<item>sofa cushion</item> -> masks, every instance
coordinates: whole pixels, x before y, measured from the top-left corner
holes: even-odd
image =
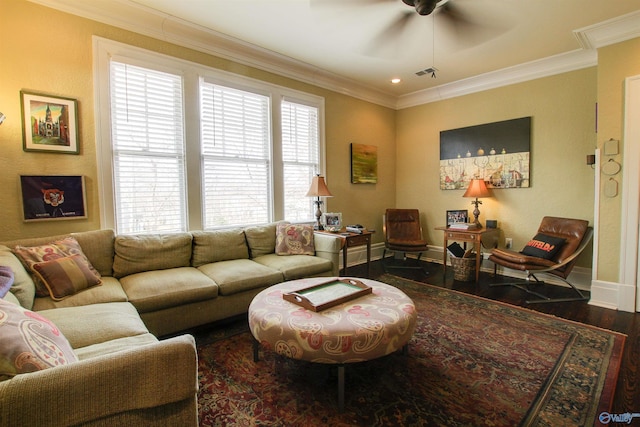
[[[250,257],[253,258],[275,252],[276,232],[277,223],[266,224],[268,225],[248,227],[244,229],[244,230],[250,253]]]
[[[34,269],[34,264],[74,255],[79,255],[78,259],[86,265],[96,276],[100,277],[100,273],[94,268],[86,257],[82,249],[77,240],[73,237],[68,237],[57,240],[45,244],[34,246],[28,246],[16,245],[13,250],[14,252],[22,262],[27,270],[31,273],[36,287],[36,295],[43,296],[48,294],[49,292],[46,286],[38,276]]]
[[[11,288],[15,280],[15,276],[12,269],[8,266],[0,265],[0,298],[4,298]]]
[[[102,282],[101,286],[95,286],[81,291],[59,301],[53,300],[50,296],[40,297],[36,297],[33,303],[33,310],[39,311],[49,309],[68,307],[81,306],[104,303],[115,302],[124,302],[128,301],[127,296],[118,280],[112,277],[104,277],[100,278]]]
[[[113,270],[115,233],[113,229],[106,229],[84,232],[72,233],[71,236],[75,238],[81,246],[84,253],[96,270],[103,276],[113,276]]]
[[[61,300],[80,291],[102,283],[99,277],[90,270],[79,254],[76,255],[40,262],[33,264],[33,269],[39,279],[47,288],[52,299],[57,300]]]
[[[272,285],[283,281],[283,276],[281,272],[257,263],[251,260],[241,259],[224,261],[202,265],[198,269],[217,283],[220,290],[220,294],[226,296],[245,291]]]
[[[68,307],[41,311],[37,313],[52,321],[64,334],[73,348],[79,348],[120,338],[141,335],[149,332],[132,304],[125,302],[94,304],[88,306]]]
[[[294,224],[278,223],[276,230],[276,240],[275,253],[278,255],[315,255],[314,238],[314,231],[312,226],[303,224]]]
[[[192,267],[183,267],[164,270],[148,271],[127,276],[120,280],[123,288],[127,294],[130,302],[142,313],[160,310],[168,307],[172,307],[205,300],[213,299],[218,296],[218,286],[213,280]]]
[[[121,278],[131,274],[142,272],[182,267],[186,267],[190,265],[192,250],[192,235],[188,233],[176,233],[174,234],[157,234],[130,236],[118,236],[115,240],[115,252],[113,269],[115,278]]]
[[[20,305],[28,309],[32,309],[33,307],[35,294],[35,285],[30,274],[26,270],[21,262],[11,250],[8,246],[0,245],[0,265],[7,266],[11,268],[14,273],[14,282],[11,288],[11,293],[20,301]]]
[[[4,380],[19,374],[37,371],[74,362],[78,360],[66,338],[56,326],[56,325],[39,314],[0,299],[0,380]]]
[[[193,252],[191,265],[196,267],[213,262],[236,259],[249,259],[249,252],[243,229],[230,229],[228,230],[202,231],[196,231],[192,232],[193,238]]]
[[[327,259],[313,256],[301,255],[279,256],[275,254],[269,254],[254,259],[255,262],[276,270],[282,272],[285,280],[292,280],[311,276],[322,275],[332,275],[333,263]]]

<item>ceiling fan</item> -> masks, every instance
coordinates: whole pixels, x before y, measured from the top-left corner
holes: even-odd
[[[424,16],[431,14],[435,9],[439,2],[444,0],[401,0],[406,4],[415,8],[418,14]]]
[[[400,0],[404,5],[414,8],[415,13],[408,9],[400,12],[387,23],[377,34],[371,35],[361,51],[370,56],[386,56],[381,52],[393,50],[386,48],[393,43],[402,43],[404,33],[411,29],[413,33],[410,37],[426,41],[431,39],[432,44],[435,34],[419,33],[414,32],[413,22],[417,22],[431,14],[435,20],[428,20],[424,28],[431,28],[433,33],[435,26],[439,27],[440,40],[444,40],[456,49],[463,49],[484,42],[507,30],[491,12],[483,9],[476,0]],[[360,9],[378,4],[400,3],[399,0],[311,0],[313,5],[325,8],[345,8],[351,6]]]

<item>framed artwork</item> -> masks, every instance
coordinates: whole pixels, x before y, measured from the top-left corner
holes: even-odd
[[[377,183],[377,146],[351,143],[351,182],[355,184],[368,183]]]
[[[79,154],[77,108],[77,101],[73,99],[43,95],[21,91],[21,100],[23,131],[23,151],[47,152],[71,154]]]
[[[58,220],[87,218],[84,176],[20,176],[23,216],[25,222],[49,220]]]
[[[330,231],[334,231],[332,232],[339,231],[342,227],[342,213],[324,213],[324,226],[325,230]]]
[[[466,189],[471,179],[475,177],[484,179],[488,188],[525,188],[531,186],[530,167],[530,153],[532,116],[450,130],[440,132],[440,189],[445,190]]]
[[[447,227],[454,223],[468,223],[468,210],[446,210],[446,223]]]

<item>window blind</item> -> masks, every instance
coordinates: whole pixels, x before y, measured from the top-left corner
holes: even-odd
[[[178,232],[187,230],[183,112],[183,95],[182,80],[180,76],[112,61],[110,65],[111,81],[111,117],[114,191],[117,231],[121,234],[131,234],[153,232]]]
[[[201,95],[202,190],[203,194],[203,224],[205,229],[229,226],[268,223],[271,217],[271,189],[270,130],[269,97],[255,93],[210,83],[202,82],[200,87]]]
[[[314,207],[311,198],[305,196],[309,188],[312,178],[319,169],[319,141],[318,108],[294,102],[283,100],[281,105],[282,125],[282,145],[284,184],[284,215],[286,220],[293,221],[301,221],[313,218]]]

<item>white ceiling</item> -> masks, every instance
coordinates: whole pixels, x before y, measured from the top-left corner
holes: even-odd
[[[156,19],[164,38],[180,44],[215,50],[214,44],[205,40],[186,42],[185,27],[223,36],[225,41],[219,48],[233,50],[233,46],[224,44],[239,42],[246,55],[256,54],[256,59],[243,61],[252,65],[278,60],[281,67],[289,61],[294,72],[317,74],[307,80],[320,79],[319,75],[339,77],[344,92],[348,92],[352,81],[354,90],[369,89],[375,93],[397,99],[427,90],[437,90],[453,83],[550,58],[561,58],[583,52],[589,43],[582,31],[601,28],[604,22],[634,12],[630,38],[639,36],[640,0],[447,0],[470,19],[470,25],[455,28],[448,25],[447,15],[441,11],[428,16],[421,16],[400,0],[65,0],[32,0],[32,1],[131,29],[139,22],[141,31],[147,24],[143,20]],[[408,17],[405,28],[391,37],[384,31],[406,13]],[[429,74],[419,77],[414,73],[429,67],[437,67],[436,79]],[[401,84],[392,85],[389,80],[394,77],[402,78]],[[595,36],[606,38],[602,31]]]

